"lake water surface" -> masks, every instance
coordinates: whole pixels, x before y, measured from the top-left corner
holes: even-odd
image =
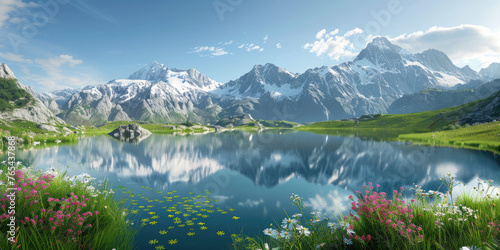
[[[497,180],[500,175],[500,158],[492,153],[465,149],[427,147],[395,142],[380,142],[351,137],[334,137],[303,132],[281,131],[266,131],[259,133],[233,131],[216,134],[176,136],[168,135],[154,135],[137,144],[123,143],[108,136],[84,137],[76,144],[58,146],[18,153],[18,158],[33,163],[37,168],[46,169],[53,167],[63,170],[69,165],[68,174],[73,175],[87,173],[98,179],[108,178],[113,187],[123,186],[137,194],[144,194],[148,199],[136,198],[140,206],[154,205],[148,212],[140,212],[140,218],[150,218],[149,212],[156,212],[158,224],[145,226],[136,239],[140,249],[154,249],[147,241],[156,239],[168,249],[222,249],[230,246],[232,233],[242,233],[249,236],[262,235],[262,230],[275,220],[282,221],[285,209],[290,215],[298,211],[289,200],[290,194],[295,193],[303,197],[310,211],[318,211],[334,220],[333,212],[348,211],[351,202],[346,198],[369,181],[381,185],[380,191],[390,192],[402,186],[407,190],[415,184],[421,185],[426,190],[437,190],[441,183],[439,179],[449,172],[469,187],[477,185],[477,178]],[[183,217],[186,213],[174,216],[182,218],[182,225],[189,219],[194,223],[179,228],[168,215],[173,213],[164,209],[178,202],[183,202],[182,197],[193,197],[197,195],[207,195],[212,205],[211,212],[196,212]],[[117,200],[128,196],[117,191]],[[178,243],[172,246],[167,243],[172,239],[177,239]],[[180,196],[169,201],[164,196]],[[167,230],[168,234],[160,235],[159,230]],[[217,231],[223,231],[226,235],[218,236]],[[169,225],[176,228],[168,230]],[[196,233],[188,237],[189,232]],[[166,194],[175,190],[171,195]]]

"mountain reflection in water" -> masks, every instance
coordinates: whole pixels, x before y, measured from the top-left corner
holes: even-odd
[[[333,185],[353,191],[358,189],[368,181],[380,184],[386,191],[403,186],[410,186],[414,183],[431,189],[439,184],[439,178],[448,173],[454,174],[458,180],[467,183],[477,177],[492,179],[498,175],[500,162],[498,156],[491,153],[464,149],[426,147],[394,142],[380,142],[360,139],[356,137],[334,137],[301,132],[280,133],[273,131],[265,131],[261,133],[252,133],[240,131],[233,131],[216,134],[178,136],[160,135],[153,135],[137,145],[119,142],[107,136],[102,136],[83,138],[75,145],[55,147],[23,153],[25,158],[35,163],[40,168],[51,166],[75,166],[82,171],[95,171],[114,174],[119,178],[129,178],[141,184],[161,189],[176,183],[196,184],[219,171],[228,170],[231,175],[242,175],[250,179],[256,185],[270,188],[288,181],[293,178],[299,178],[311,183],[325,185]]]

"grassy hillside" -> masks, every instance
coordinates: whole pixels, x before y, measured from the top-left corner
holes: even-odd
[[[9,111],[18,108],[25,107],[29,103],[34,100],[32,96],[27,92],[25,90],[18,87],[15,79],[10,79],[0,78],[0,112]]]
[[[449,125],[455,123],[468,114],[477,107],[480,101],[477,101],[460,106],[433,111],[408,114],[397,114],[377,115],[372,119],[367,120],[345,121],[331,121],[319,122],[306,126],[301,127],[302,130],[314,130],[318,129],[322,130],[327,129],[350,128],[372,128],[418,130],[427,130],[429,131],[440,130]]]
[[[482,149],[495,152],[500,154],[500,122],[491,122],[491,123],[472,126],[465,126],[453,130],[439,131],[424,133],[403,134],[398,136],[398,139],[422,143],[428,145],[443,146],[460,147],[478,149]]]
[[[37,123],[36,123],[29,121],[23,120],[19,120],[11,122],[2,120],[0,118],[0,129],[4,131],[9,131],[12,135],[16,135],[17,136],[22,134],[22,133],[30,131],[36,133],[45,133],[46,131],[38,129],[37,127]]]
[[[458,106],[439,110],[408,114],[386,115],[375,115],[370,119],[355,119],[351,121],[333,121],[319,122],[297,128],[300,130],[324,134],[348,134],[361,135],[361,137],[369,137],[373,139],[383,139],[404,140],[433,145],[462,147],[487,150],[500,153],[500,127],[499,122],[473,126],[460,126],[459,122],[463,120],[478,109],[482,112],[486,112],[488,106],[500,98],[500,92],[498,92],[484,99]],[[487,110],[488,114],[495,117],[500,115],[500,109]]]

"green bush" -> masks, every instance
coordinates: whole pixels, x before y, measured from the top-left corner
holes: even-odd
[[[185,122],[183,123],[180,124],[188,127],[195,126],[195,124],[190,122]]]
[[[443,127],[442,130],[453,130],[461,128],[461,126],[457,123],[449,125]]]
[[[25,90],[18,87],[16,80],[10,79],[0,78],[0,111],[6,111],[26,106],[29,102],[33,100],[32,96]],[[14,105],[10,104],[14,101]]]

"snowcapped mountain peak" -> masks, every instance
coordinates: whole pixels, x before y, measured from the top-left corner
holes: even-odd
[[[131,75],[130,74],[129,79],[134,80],[141,80],[158,81],[162,80],[166,74],[167,74],[170,69],[163,64],[158,63],[157,61],[154,61],[147,66],[137,71]]]
[[[268,94],[276,98],[279,97],[290,97],[298,95],[301,89],[295,86],[291,86],[291,82],[295,79],[296,75],[286,70],[271,63],[268,63],[264,65],[254,65],[250,71],[237,79],[229,82],[213,93],[225,96],[231,96],[240,98],[245,97],[259,98],[260,97]]]
[[[296,75],[283,68],[277,66],[271,63],[267,63],[264,65],[255,65],[252,71],[250,72],[259,76],[265,81],[265,80],[268,76],[272,77],[277,74],[290,75],[288,76],[293,77]]]
[[[386,37],[376,37],[370,43],[369,42],[364,50],[364,51],[368,51],[372,53],[386,53],[391,52],[389,53],[404,54],[408,54],[409,52],[396,45],[391,43]],[[363,51],[359,53],[361,54]]]
[[[174,68],[170,68],[154,60],[153,62],[129,76],[128,81],[120,80],[120,82],[124,82],[129,83],[130,80],[134,80],[138,82],[143,81],[148,81],[153,83],[164,82],[174,85],[176,89],[181,88],[186,88],[196,87],[208,90],[212,90],[221,85],[221,84],[211,79],[205,75],[201,73],[195,69],[183,70]]]
[[[498,78],[500,77],[500,63],[491,63],[489,66],[480,70],[480,73],[483,77]]]
[[[417,54],[416,55],[417,60],[429,68],[435,70],[448,72],[452,71],[456,71],[456,67],[446,54],[440,51],[433,49],[429,49]]]
[[[149,66],[151,68],[161,66],[159,67],[163,67],[163,64],[160,63],[155,60],[152,60],[154,61],[150,63]]]
[[[380,49],[391,49],[392,46],[395,46],[385,37],[377,37],[373,39],[372,42],[370,42],[368,46],[374,46]]]
[[[387,38],[383,37],[377,37],[372,40],[358,55],[355,59],[354,62],[366,60],[375,65],[378,65],[387,70],[391,70],[396,68],[400,68],[403,64],[403,53],[407,58],[405,51],[400,47],[391,43]]]
[[[154,60],[152,63],[132,74],[128,79],[122,80],[117,80],[116,83],[123,85],[128,85],[133,84],[139,86],[154,86],[159,84],[164,87],[153,87],[153,90],[157,88],[164,90],[166,90],[172,94],[177,95],[194,94],[200,91],[211,91],[223,84],[209,78],[195,69],[183,70],[174,68],[170,68]],[[156,93],[160,91],[152,91]]]
[[[265,65],[257,64],[253,66],[252,72],[257,73],[255,74],[260,74],[264,73],[268,71],[273,71],[278,69],[279,68],[275,65],[271,63],[266,63]]]
[[[415,59],[430,70],[436,71],[451,75],[459,78],[465,83],[472,79],[476,79],[480,77],[478,73],[467,66],[462,68],[458,68],[444,52],[437,50],[433,49],[429,49],[421,53],[415,54]]]

